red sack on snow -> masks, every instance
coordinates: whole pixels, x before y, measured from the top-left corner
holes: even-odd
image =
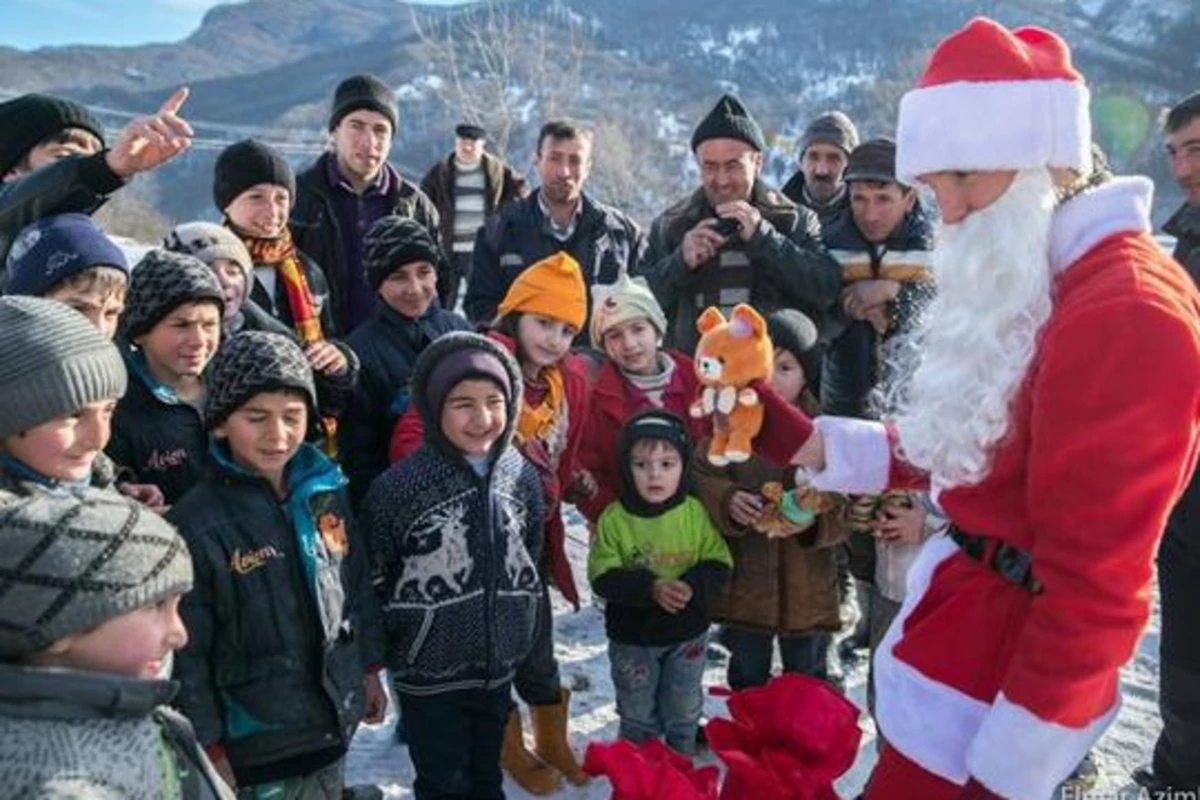
[[[783,674],[766,685],[732,694],[727,702],[732,719],[712,719],[705,729],[710,748],[726,764],[727,772],[720,796],[721,800],[752,798],[756,800],[838,800],[832,784],[854,764],[861,737],[858,708],[824,682],[804,675]]]
[[[582,767],[584,771],[593,776],[603,775],[608,777],[613,788],[611,800],[717,800],[718,769],[714,766],[695,768],[688,758],[673,751],[659,740],[651,739],[637,745],[625,739],[601,744],[593,743],[588,746]]]

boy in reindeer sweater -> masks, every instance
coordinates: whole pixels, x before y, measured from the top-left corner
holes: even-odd
[[[535,470],[511,444],[522,390],[520,370],[501,344],[470,332],[450,332],[430,344],[415,362],[412,399],[423,420],[424,446],[377,478],[366,499],[364,512],[372,538],[373,576],[382,611],[387,646],[385,659],[402,712],[416,774],[415,798],[503,798],[500,750],[509,713],[512,677],[529,652],[544,595],[537,567],[542,549],[544,520],[542,484]]]

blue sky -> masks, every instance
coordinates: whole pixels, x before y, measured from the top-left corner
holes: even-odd
[[[29,50],[44,46],[76,44],[126,45],[180,40],[197,28],[205,12],[210,8],[219,4],[219,0],[1,0],[3,8],[0,12],[0,45]],[[426,3],[443,5],[459,3],[463,0],[420,0]]]

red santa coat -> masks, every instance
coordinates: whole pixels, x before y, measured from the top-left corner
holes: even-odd
[[[877,721],[889,744],[911,761],[952,792],[972,778],[1004,798],[1042,800],[1072,771],[1118,712],[1118,670],[1130,658],[1151,611],[1152,560],[1166,519],[1195,466],[1200,435],[1200,299],[1192,281],[1148,236],[1149,180],[1124,178],[1074,199],[1055,213],[1050,258],[1056,273],[1054,309],[1041,334],[1038,351],[1017,395],[1009,434],[995,451],[992,469],[978,485],[941,490],[937,500],[953,522],[966,532],[1001,540],[1028,552],[1043,591],[1035,596],[969,558],[946,536],[930,540],[909,574],[907,600],[876,653]],[[917,484],[912,468],[894,457],[894,434],[882,424],[828,418],[816,420],[826,442],[826,468],[814,481],[824,490],[871,491]],[[869,799],[913,797],[913,781],[873,781]],[[766,447],[778,436],[768,428],[760,437]]]

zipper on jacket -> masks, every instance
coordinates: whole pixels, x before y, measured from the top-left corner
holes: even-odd
[[[493,530],[493,508],[494,500],[491,489],[496,469],[503,454],[494,463],[490,465],[487,476],[480,481],[485,503],[484,530],[487,548],[485,562],[484,590],[485,610],[485,631],[486,673],[485,684],[490,686],[497,667],[495,656],[495,638],[494,634],[495,616],[494,600],[496,588],[495,567],[495,552]]]

